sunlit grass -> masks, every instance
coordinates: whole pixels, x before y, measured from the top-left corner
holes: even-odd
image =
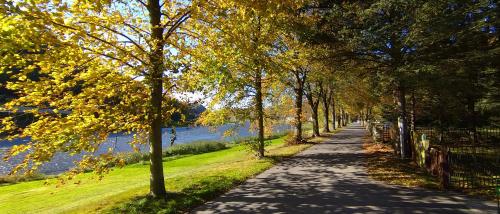
[[[113,212],[151,212],[161,211],[169,213],[188,209],[214,197],[249,178],[270,167],[278,160],[292,155],[310,146],[312,144],[304,144],[288,146],[284,146],[283,137],[271,141],[267,148],[267,158],[259,160],[249,153],[245,147],[237,146],[220,151],[178,158],[164,162],[164,169],[166,177],[166,186],[169,193],[169,199],[165,202],[149,200],[146,196],[149,186],[149,165],[145,163],[132,164],[120,169],[114,169],[100,181],[96,179],[94,175],[89,173],[81,175],[62,186],[55,185],[56,179],[49,179],[47,184],[43,181],[36,181],[26,182],[0,187],[0,213],[80,213]]]

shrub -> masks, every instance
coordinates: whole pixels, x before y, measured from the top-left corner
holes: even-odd
[[[36,174],[26,175],[12,175],[0,176],[0,185],[13,184],[20,182],[24,182],[31,181],[47,179],[49,177],[45,175],[40,173],[34,173]]]
[[[149,153],[126,153],[128,154],[124,155],[124,160],[126,165],[142,162],[140,161],[148,161],[149,159]]]
[[[257,138],[253,138],[253,139],[241,142],[247,149],[250,152],[255,154],[253,155],[257,155],[258,153],[259,147],[259,143]],[[271,140],[268,140],[267,137],[264,141],[264,145],[265,147],[270,145],[271,144]]]
[[[284,135],[284,141],[286,145],[294,145],[299,143],[301,142],[297,142],[295,138],[295,136],[293,132],[288,133],[285,137]]]
[[[216,151],[225,149],[227,148],[226,144],[219,142],[194,142],[196,143],[182,144],[175,145],[166,149],[164,153],[164,156],[185,155],[186,154],[198,154]]]

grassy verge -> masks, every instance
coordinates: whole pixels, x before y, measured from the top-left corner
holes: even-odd
[[[388,145],[377,143],[373,143],[370,138],[365,138],[363,146],[364,150],[367,155],[366,162],[367,172],[373,179],[386,182],[386,183],[400,185],[410,187],[423,187],[435,189],[439,189],[439,181],[434,177],[426,173],[425,171],[409,160],[402,160],[395,156],[393,150],[390,145]]]
[[[142,213],[157,212],[172,213],[185,211],[214,197],[236,185],[272,166],[276,162],[283,158],[288,157],[310,146],[310,144],[305,144],[289,146],[284,146],[283,138],[271,140],[267,148],[267,158],[258,160],[248,153],[244,146],[239,145],[219,151],[164,160],[164,169],[169,197],[167,201],[155,201],[143,196],[148,193],[149,181],[149,165],[143,162],[126,166],[112,171],[98,182],[92,173],[88,173],[77,176],[73,183],[68,183],[62,186],[56,186],[56,179],[26,182],[0,187],[0,213],[82,213],[113,212]]]
[[[184,144],[177,144],[173,146],[166,148],[164,152],[163,151],[164,160],[171,160],[195,154],[199,154],[217,151],[226,149],[229,147],[235,146],[247,142],[252,141],[256,137],[246,137],[237,139],[232,142],[226,142],[226,143],[215,141],[203,141],[195,142]],[[22,182],[34,181],[39,180],[44,180],[50,178],[54,178],[59,175],[47,175],[40,173],[36,174],[30,175],[6,175],[0,176],[0,186],[10,185]],[[149,161],[149,153],[142,153],[126,152],[118,154],[125,160],[125,164],[128,165],[147,162]],[[270,140],[279,138],[284,136],[287,134],[278,134],[267,137],[266,140]]]
[[[180,144],[169,147],[163,152],[164,160],[171,160],[175,159],[189,155],[206,153],[211,152],[227,149],[229,147],[228,143],[225,143],[213,141],[202,141],[186,144]],[[39,173],[38,174],[28,175],[8,175],[0,176],[0,186],[10,185],[22,182],[34,181],[39,180],[44,180],[50,178],[54,178],[59,175],[47,175]],[[128,152],[117,154],[124,159],[126,165],[148,162],[149,160],[149,153],[141,153]],[[235,145],[249,139],[240,139],[242,140],[233,143],[232,145]]]

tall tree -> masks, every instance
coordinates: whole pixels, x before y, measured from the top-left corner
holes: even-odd
[[[303,140],[302,132],[303,102],[305,90],[305,85],[307,81],[307,77],[310,71],[306,66],[302,65],[297,65],[299,66],[295,66],[288,68],[290,72],[288,73],[288,77],[282,78],[285,80],[285,84],[289,87],[291,87],[293,91],[295,96],[294,109],[295,114],[293,123],[295,130],[295,134],[294,141],[297,143],[301,143]]]
[[[280,40],[280,36],[283,32],[279,24],[284,22],[290,13],[297,10],[299,6],[295,1],[221,1],[212,5],[211,16],[213,18],[202,23],[198,33],[204,36],[203,46],[199,46],[198,52],[192,54],[205,59],[200,61],[195,70],[217,70],[219,75],[204,76],[206,81],[198,81],[198,83],[206,84],[203,89],[208,92],[215,91],[212,101],[212,107],[216,105],[224,110],[208,111],[203,121],[211,123],[210,118],[215,118],[214,114],[227,113],[238,113],[239,120],[251,119],[258,132],[258,139],[254,148],[259,158],[264,157],[265,116],[265,101],[269,94],[267,93],[276,79],[278,72],[282,72],[275,60],[280,51],[277,44]]]
[[[23,129],[13,128],[8,119],[3,121],[2,129],[15,134],[10,137],[31,137],[30,144],[13,147],[10,157],[28,151],[24,161],[14,171],[24,168],[34,170],[45,161],[49,161],[56,152],[63,151],[72,154],[86,153],[73,173],[89,168],[98,173],[106,172],[110,162],[123,163],[123,161],[113,157],[113,152],[103,154],[95,153],[110,133],[121,132],[136,133],[132,145],[147,141],[150,148],[150,195],[161,198],[166,197],[162,160],[162,145],[161,130],[164,117],[171,109],[164,109],[163,98],[171,96],[176,74],[183,69],[180,60],[184,58],[183,49],[190,40],[186,40],[189,31],[185,26],[190,18],[199,14],[202,5],[197,1],[168,1],[152,0],[123,1],[93,0],[89,1],[3,1],[0,11],[7,21],[1,23],[11,36],[18,35],[25,40],[18,40],[29,51],[45,50],[46,54],[20,58],[15,51],[5,51],[1,71],[17,67],[23,71],[16,75],[18,82],[9,84],[10,89],[20,91],[20,98],[11,101],[4,106],[13,111],[27,105],[38,120]],[[42,77],[40,81],[34,82],[26,79],[26,74],[35,69],[39,70]],[[24,39],[33,32],[42,35],[43,41],[31,41]],[[14,28],[31,22],[32,27],[23,32]],[[49,109],[53,113],[48,114],[44,109]]]
[[[280,54],[276,61],[282,68],[289,72],[282,72],[280,80],[289,88],[291,88],[294,94],[294,119],[293,124],[295,131],[294,142],[299,143],[303,142],[302,130],[303,110],[303,102],[305,91],[306,83],[308,80],[308,75],[312,72],[310,65],[313,53],[311,48],[307,48],[306,44],[299,41],[298,35],[288,32],[289,35],[284,35],[281,37],[281,41],[278,45],[279,49],[282,54]]]
[[[332,98],[332,92],[330,91],[330,87],[327,85],[329,85],[327,81],[323,80],[324,81],[326,81],[321,85],[320,86],[320,98],[323,105],[324,126],[324,131],[326,132],[330,132],[329,125],[329,112],[330,102]]]
[[[320,89],[319,85],[323,84],[319,81],[315,81],[313,82],[310,81],[305,83],[305,95],[307,99],[309,105],[311,109],[312,115],[313,132],[313,136],[320,136],[319,125],[319,121],[318,108],[321,100],[320,97]]]

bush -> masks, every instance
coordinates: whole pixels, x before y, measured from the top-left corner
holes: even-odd
[[[128,153],[124,156],[123,160],[124,159],[126,165],[142,162],[140,161],[149,161],[149,153]]]
[[[175,145],[166,149],[164,153],[164,156],[185,155],[186,154],[198,154],[216,151],[225,149],[227,148],[226,144],[219,142],[194,142],[196,143],[182,144]]]
[[[12,175],[0,176],[0,186],[3,185],[10,184],[14,184],[19,182],[23,182],[39,180],[47,179],[49,177],[45,175],[40,173],[34,173],[36,174],[26,175]]]
[[[241,144],[245,146],[249,152],[254,153],[254,155],[258,155],[259,149],[259,143],[257,138],[253,138],[253,139],[241,142]],[[264,147],[266,147],[270,145],[271,144],[271,140],[265,139],[264,142]]]
[[[288,134],[284,136],[284,141],[286,145],[295,145],[303,142],[297,142],[295,138],[295,136],[293,132],[289,132]]]

